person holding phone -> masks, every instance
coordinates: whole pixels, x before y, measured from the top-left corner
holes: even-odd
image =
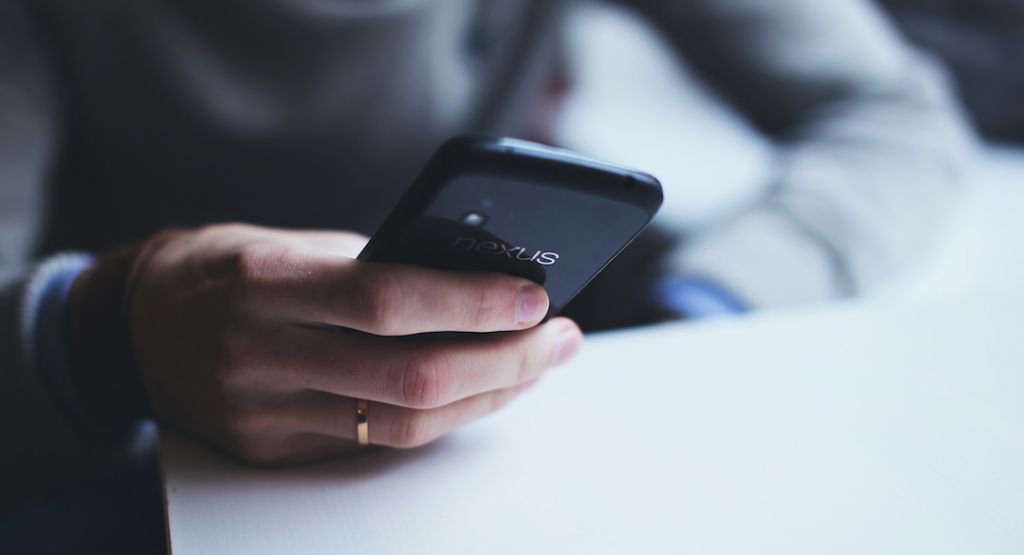
[[[0,180],[8,195],[23,197],[41,225],[32,251],[6,266],[7,284],[0,306],[0,382],[5,514],[16,512],[120,457],[139,422],[151,418],[249,462],[279,465],[336,456],[369,445],[419,446],[473,419],[497,410],[580,349],[579,326],[565,317],[543,321],[549,302],[543,289],[527,279],[491,273],[467,273],[355,260],[360,250],[436,147],[455,133],[538,137],[558,87],[558,31],[567,2],[520,0],[454,2],[118,1],[99,7],[57,0],[0,0]],[[683,2],[622,1],[647,16],[717,89],[778,143],[777,185],[755,205],[706,235],[683,241],[659,260],[664,301],[657,312],[696,316],[855,294],[881,279],[927,239],[953,198],[971,139],[939,68],[905,44],[866,0],[695,0]],[[452,331],[496,334],[422,335]]]

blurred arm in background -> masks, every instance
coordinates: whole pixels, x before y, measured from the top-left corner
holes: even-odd
[[[781,155],[774,189],[745,213],[689,244],[671,261],[675,270],[722,282],[751,306],[769,306],[853,295],[864,291],[906,262],[926,243],[952,203],[970,150],[970,135],[941,71],[929,60],[906,45],[873,7],[863,0],[697,0],[684,3],[637,2],[714,86],[748,115],[758,127],[777,140]]]
[[[865,0],[691,0],[687,2],[627,1],[651,20],[704,79],[776,143],[779,160],[770,190],[734,217],[673,248],[664,271],[678,280],[716,288],[735,305],[753,308],[778,306],[861,294],[907,263],[933,236],[953,203],[972,149],[972,137],[942,70],[926,56],[908,46],[875,7]],[[587,295],[603,295],[600,283]],[[603,285],[611,286],[614,268]],[[685,299],[677,311],[688,312]],[[606,327],[599,318],[593,328]]]

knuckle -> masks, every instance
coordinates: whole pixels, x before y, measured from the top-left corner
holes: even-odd
[[[201,226],[195,229],[195,235],[199,240],[206,241],[214,238],[232,233],[236,224],[230,223],[214,223]]]
[[[290,244],[263,240],[250,242],[239,246],[226,255],[227,259],[227,265],[234,280],[243,283],[258,283],[292,265],[294,251]]]
[[[258,245],[245,245],[223,255],[223,259],[217,264],[217,274],[226,278],[223,282],[228,305],[236,309],[245,308],[254,298],[254,284],[258,283],[265,266],[265,260]]]
[[[428,417],[421,413],[412,412],[395,420],[390,429],[390,442],[393,447],[402,448],[414,448],[422,446],[434,440],[434,434]]]
[[[226,254],[226,265],[235,281],[239,281],[243,282],[251,280],[258,274],[263,261],[262,247],[259,244],[249,243],[240,246]]]
[[[403,288],[400,280],[390,276],[384,272],[374,272],[359,278],[356,288],[356,296],[360,310],[359,317],[367,331],[379,335],[399,335],[401,328],[401,323],[404,319],[403,306]]]
[[[452,367],[449,357],[437,351],[422,354],[412,358],[408,365],[401,369],[393,383],[393,392],[402,404],[409,407],[423,409],[435,408],[444,405],[454,388]]]

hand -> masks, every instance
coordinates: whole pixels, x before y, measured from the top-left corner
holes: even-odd
[[[263,464],[283,464],[330,457],[356,448],[355,399],[368,399],[370,444],[410,448],[428,443],[460,425],[500,409],[552,367],[566,361],[578,350],[583,336],[573,321],[557,318],[538,326],[549,305],[544,289],[526,280],[498,274],[447,272],[412,266],[371,263],[354,260],[366,239],[351,233],[282,231],[239,225],[221,225],[184,233],[155,249],[138,271],[131,301],[130,327],[141,379],[158,420],[248,461]],[[427,332],[503,332],[512,333],[448,336],[415,335]]]

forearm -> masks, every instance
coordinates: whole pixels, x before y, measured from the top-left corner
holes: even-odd
[[[867,290],[921,252],[953,204],[972,150],[972,136],[940,68],[907,46],[867,2],[848,0],[824,3],[801,0],[735,0],[724,2],[697,0],[683,4],[640,3],[705,75],[776,142],[779,155],[772,188],[746,210],[687,242],[668,259],[668,270],[723,283],[749,306],[770,306],[855,294]]]
[[[722,278],[749,297],[746,301],[755,306],[795,303],[865,292],[923,252],[954,204],[972,151],[970,133],[938,75],[923,60],[907,65],[903,79],[877,91],[857,93],[822,106],[822,111],[799,127],[791,139],[779,144],[782,154],[774,188],[758,204],[734,220],[698,238],[671,260],[676,268]],[[756,262],[742,269],[741,261]]]

